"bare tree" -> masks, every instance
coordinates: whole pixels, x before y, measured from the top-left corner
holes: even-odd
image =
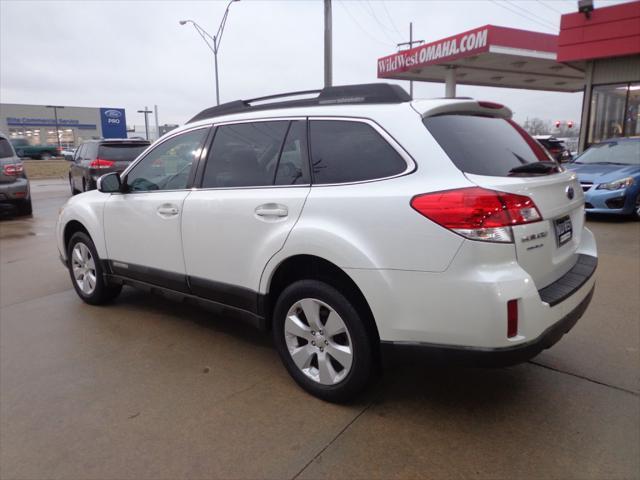
[[[522,126],[529,134],[534,135],[548,135],[552,134],[551,122],[540,119],[540,118],[535,117],[533,118],[527,118]]]

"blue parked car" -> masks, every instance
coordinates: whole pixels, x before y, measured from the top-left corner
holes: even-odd
[[[567,169],[573,171],[577,174],[585,195],[586,209],[587,213],[605,213],[623,215],[631,215],[640,221],[640,138],[618,138],[603,141],[588,148],[572,162],[565,165]]]

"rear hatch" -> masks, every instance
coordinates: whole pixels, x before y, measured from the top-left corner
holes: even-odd
[[[123,172],[128,166],[134,160],[149,146],[148,142],[135,141],[137,142],[110,142],[101,143],[98,148],[97,159],[93,162],[97,161],[100,165],[99,168],[108,169],[111,171]]]
[[[15,154],[8,140],[0,136],[0,183],[13,183],[18,176],[22,176],[23,170],[23,165],[20,159]]]
[[[424,124],[452,161],[465,175],[474,184],[485,189],[524,196],[532,200],[541,218],[531,222],[511,227],[518,263],[532,278],[539,290],[562,276],[574,266],[584,224],[584,202],[583,193],[575,174],[566,171],[549,156],[545,149],[510,118],[510,112],[498,105],[483,109],[471,108],[467,112],[459,107],[450,112],[440,111],[423,119]]]

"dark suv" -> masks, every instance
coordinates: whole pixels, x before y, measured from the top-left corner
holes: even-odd
[[[31,215],[32,211],[32,206],[30,194],[30,186],[21,160],[17,155],[8,138],[0,131],[0,214],[5,213],[16,213],[22,215]]]
[[[556,161],[561,162],[568,162],[572,160],[572,156],[571,153],[563,141],[556,138],[552,136],[544,135],[546,136],[537,136],[535,137],[551,155]]]
[[[93,140],[82,143],[75,152],[69,172],[69,181],[72,194],[95,189],[97,180],[101,176],[106,173],[124,171],[134,159],[150,145],[149,141],[141,139],[104,139],[100,140]]]

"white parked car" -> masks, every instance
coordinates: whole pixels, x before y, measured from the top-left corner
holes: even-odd
[[[274,102],[238,101],[205,110],[187,124],[157,141],[123,172],[101,176],[96,190],[71,198],[61,212],[57,227],[58,248],[78,295],[89,304],[102,304],[114,298],[125,284],[219,305],[224,312],[271,331],[282,361],[295,380],[313,395],[336,402],[351,398],[367,384],[381,357],[393,351],[420,350],[480,364],[522,362],[555,343],[582,316],[593,294],[597,256],[594,235],[584,226],[584,196],[575,175],[562,169],[511,117],[511,110],[501,105],[464,99],[411,100],[401,87],[383,84],[325,88],[313,99]]]

